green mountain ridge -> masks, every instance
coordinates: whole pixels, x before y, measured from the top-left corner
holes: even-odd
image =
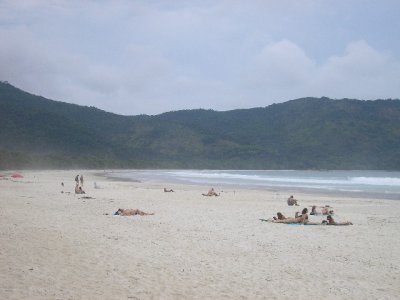
[[[349,99],[335,100],[327,98],[303,98],[261,108],[231,110],[222,112],[202,109],[174,111],[152,116],[143,115],[133,116],[124,116],[111,113],[95,108],[55,101],[31,94],[0,81],[0,169],[35,168],[181,168],[240,169],[363,169],[400,170],[400,100],[383,100],[365,101]]]

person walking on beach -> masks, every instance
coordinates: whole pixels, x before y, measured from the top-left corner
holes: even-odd
[[[79,175],[76,175],[75,180],[76,184],[79,184]]]
[[[83,180],[84,182],[83,178],[83,174],[82,176],[81,174],[80,179],[81,186],[83,186]]]

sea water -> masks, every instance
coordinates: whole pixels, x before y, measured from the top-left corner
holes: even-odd
[[[108,173],[109,176],[123,179],[144,181],[180,183],[185,184],[199,184],[208,187],[214,187],[219,188],[223,186],[227,186],[241,188],[257,188],[273,190],[301,191],[315,193],[326,193],[343,194],[351,196],[366,196],[400,200],[400,172],[376,171],[321,171],[269,170],[126,170],[122,171],[115,171]]]

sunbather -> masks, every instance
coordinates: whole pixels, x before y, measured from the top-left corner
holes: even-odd
[[[204,193],[201,195],[206,196],[218,196],[221,194],[217,194],[214,189],[215,188],[211,188],[208,192],[209,193],[205,194]]]
[[[317,206],[313,205],[315,206],[312,206],[312,212],[311,210],[310,215],[330,215],[334,213],[333,209],[328,205],[324,206],[325,207],[320,207],[321,209],[320,213],[317,209]]]
[[[333,225],[337,226],[344,225],[353,225],[353,223],[348,221],[344,222],[336,222],[331,215],[328,215],[327,218],[327,225]]]
[[[278,212],[277,215],[277,217],[274,216],[273,219],[276,220],[283,220],[288,219],[280,212]]]
[[[173,189],[169,189],[169,190],[165,188],[164,187],[164,192],[174,192],[174,190]]]
[[[276,223],[284,223],[288,224],[293,223],[307,223],[308,221],[308,209],[306,208],[304,208],[301,215],[296,214],[295,218],[291,218],[291,217],[279,220],[280,219],[271,221],[273,222]]]
[[[114,215],[127,216],[131,216],[138,215],[142,216],[147,215],[154,215],[154,213],[147,213],[142,211],[138,209],[125,209],[119,208],[114,214]]]

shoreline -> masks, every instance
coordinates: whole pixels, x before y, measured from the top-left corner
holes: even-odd
[[[301,206],[291,207],[286,205],[287,191],[271,191],[235,188],[224,188],[219,197],[202,197],[201,193],[207,192],[208,186],[165,183],[115,181],[99,175],[97,170],[74,170],[70,171],[21,171],[25,178],[12,180],[0,180],[0,298],[7,299],[221,299],[346,299],[395,299],[400,293],[400,258],[398,233],[400,229],[400,202],[383,199],[365,199],[326,195],[294,194]],[[353,221],[353,226],[292,226],[262,222],[259,218],[271,218],[278,210],[290,217],[305,206],[326,204],[333,206],[338,221]],[[119,208],[137,208],[146,212],[155,212],[154,216],[119,217],[111,215]],[[83,174],[85,195],[73,195],[75,174]],[[172,188],[176,192],[164,193],[163,187]],[[310,216],[313,222],[323,218]],[[61,182],[65,183],[61,194]],[[94,188],[95,181],[100,189]]]
[[[111,172],[98,173],[99,176],[107,177],[111,180],[131,182],[145,182],[143,183],[166,185],[171,184],[195,186],[202,186],[209,187],[216,186],[227,189],[236,189],[264,191],[281,193],[285,192],[289,194],[300,194],[320,196],[324,196],[328,195],[334,197],[353,198],[360,199],[364,198],[371,199],[400,200],[400,195],[392,193],[379,193],[360,191],[351,191],[335,190],[324,188],[287,187],[279,186],[268,186],[245,184],[226,183],[204,182],[203,183],[197,182],[191,182],[169,177],[165,177],[161,179],[154,177],[151,179],[137,179],[118,176],[118,172],[120,175],[124,171],[128,172],[135,171],[144,171],[142,170],[115,170]],[[144,170],[147,171],[160,171],[158,170]],[[114,171],[117,174],[113,176]]]

